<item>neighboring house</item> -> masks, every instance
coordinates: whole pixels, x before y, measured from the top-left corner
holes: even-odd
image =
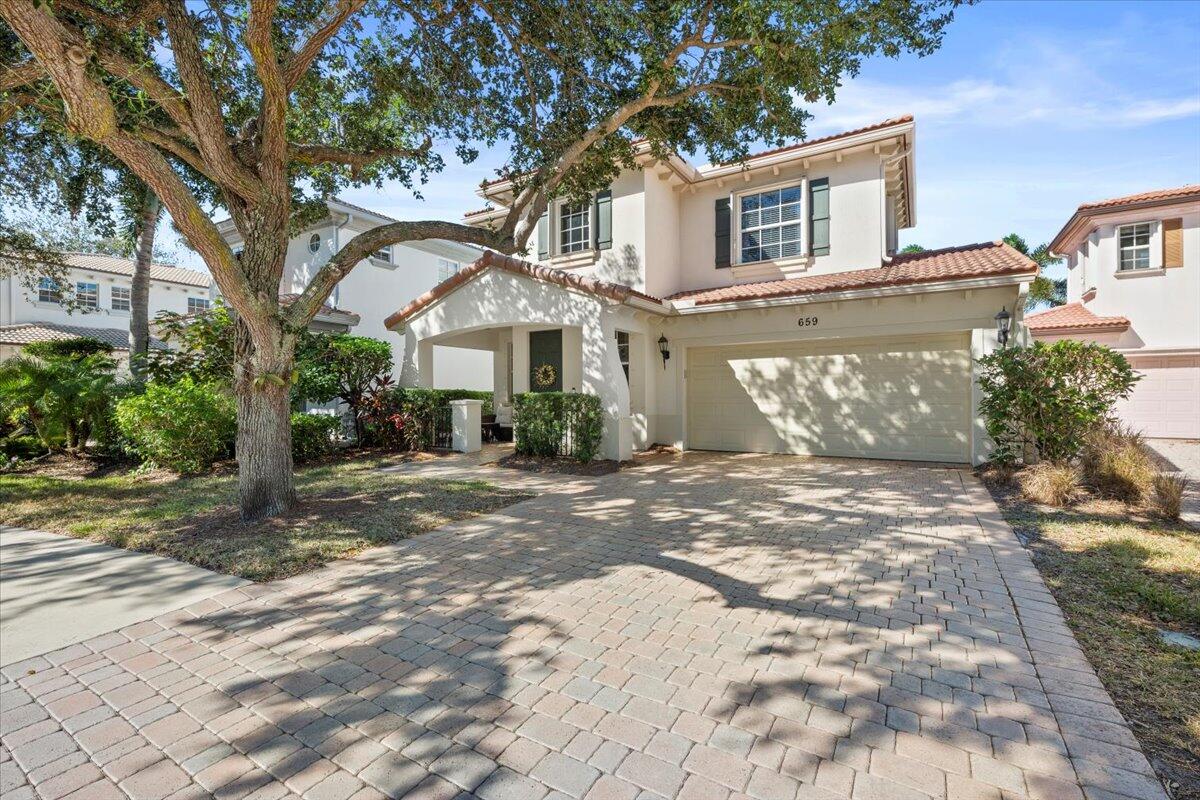
[[[655,442],[693,449],[814,454],[979,463],[990,449],[979,414],[974,360],[998,346],[995,316],[1005,308],[1013,317],[1015,339],[1024,336],[1020,318],[1027,288],[1038,268],[1031,260],[999,241],[897,256],[897,231],[915,225],[914,121],[905,116],[854,131],[753,155],[743,163],[695,167],[678,157],[658,162],[643,148],[637,169],[623,171],[610,187],[582,205],[554,201],[529,248],[537,264],[490,253],[431,292],[403,306],[387,321],[405,340],[404,382],[428,385],[437,371],[438,346],[470,347],[493,353],[498,417],[510,420],[513,393],[557,389],[598,394],[604,409],[603,456],[622,459]],[[501,179],[481,188],[491,208],[466,215],[470,224],[483,225],[501,216],[512,197],[512,183]]]
[[[1131,398],[1117,408],[1122,420],[1150,437],[1200,439],[1200,184],[1082,204],[1050,244],[1053,253],[1067,259],[1068,304],[1027,317],[1027,325],[1035,339],[1047,341],[1069,338],[1102,343],[1124,354],[1141,376]]]
[[[345,327],[350,333],[385,340],[393,346],[397,376],[403,360],[403,344],[387,327],[383,321],[398,305],[419,296],[458,272],[459,268],[476,260],[482,254],[478,248],[437,239],[390,246],[359,263],[334,290],[311,329],[342,330],[350,316],[356,320]],[[396,220],[335,198],[327,201],[330,215],[296,234],[289,242],[280,292],[285,302],[301,293],[321,266],[357,234]],[[431,385],[440,388],[492,389],[492,354],[475,350],[439,348],[439,364]],[[231,220],[218,221],[218,228],[237,253],[242,241]]]
[[[72,253],[63,257],[69,267],[66,276],[73,302],[69,307],[62,303],[63,289],[48,278],[42,279],[35,290],[29,290],[12,277],[0,278],[0,357],[7,357],[33,341],[84,336],[100,338],[114,345],[119,357],[123,350],[127,358],[131,284],[134,267],[132,259],[96,254]],[[184,314],[209,308],[212,296],[210,276],[206,273],[159,264],[151,266],[148,308],[150,319],[163,310]]]

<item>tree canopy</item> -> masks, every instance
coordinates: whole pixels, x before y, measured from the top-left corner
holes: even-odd
[[[244,517],[275,513],[293,503],[286,390],[292,378],[296,338],[343,276],[369,254],[388,244],[432,238],[474,243],[508,253],[522,251],[550,198],[582,195],[608,183],[620,167],[634,162],[635,141],[644,141],[653,155],[701,151],[718,161],[735,161],[754,146],[804,138],[805,103],[833,100],[839,86],[869,55],[927,54],[938,46],[959,0],[591,0],[199,0],[0,0],[0,117],[5,142],[0,187],[27,164],[62,163],[62,170],[24,171],[28,191],[71,186],[63,177],[115,160],[151,188],[211,273],[236,315],[235,393],[238,397],[240,484]],[[289,231],[326,213],[322,199],[344,187],[397,182],[413,190],[445,166],[441,151],[470,162],[479,146],[502,146],[508,154],[501,176],[513,180],[513,200],[489,229],[438,220],[395,222],[358,234],[319,269],[296,301],[281,305],[278,294]],[[238,257],[211,217],[215,206],[228,214],[241,242]]]
[[[1066,303],[1066,278],[1054,279],[1045,274],[1047,267],[1061,263],[1062,259],[1056,257],[1050,252],[1048,244],[1044,243],[1031,250],[1025,240],[1016,233],[1011,233],[1003,238],[1004,242],[1028,257],[1038,265],[1039,274],[1032,282],[1027,295],[1026,304],[1027,310],[1032,310],[1043,304],[1050,306],[1059,306]]]

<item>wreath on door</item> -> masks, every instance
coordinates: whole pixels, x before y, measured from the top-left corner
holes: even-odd
[[[535,368],[533,376],[535,385],[541,388],[545,388],[553,386],[556,383],[557,375],[555,368],[550,364],[543,364]]]

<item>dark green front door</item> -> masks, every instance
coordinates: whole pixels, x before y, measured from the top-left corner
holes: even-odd
[[[562,392],[562,330],[531,331],[529,337],[529,357],[530,373],[529,382],[530,390],[536,392]]]

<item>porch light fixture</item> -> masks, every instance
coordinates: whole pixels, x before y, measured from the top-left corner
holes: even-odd
[[[997,313],[994,318],[996,322],[997,332],[997,337],[1001,347],[1006,346],[1009,338],[1009,332],[1011,320],[1011,314],[1007,311],[1006,307],[1002,307],[1001,312]]]
[[[670,358],[669,343],[665,335],[661,335],[657,342],[659,351],[662,357],[664,369],[669,358]]]

